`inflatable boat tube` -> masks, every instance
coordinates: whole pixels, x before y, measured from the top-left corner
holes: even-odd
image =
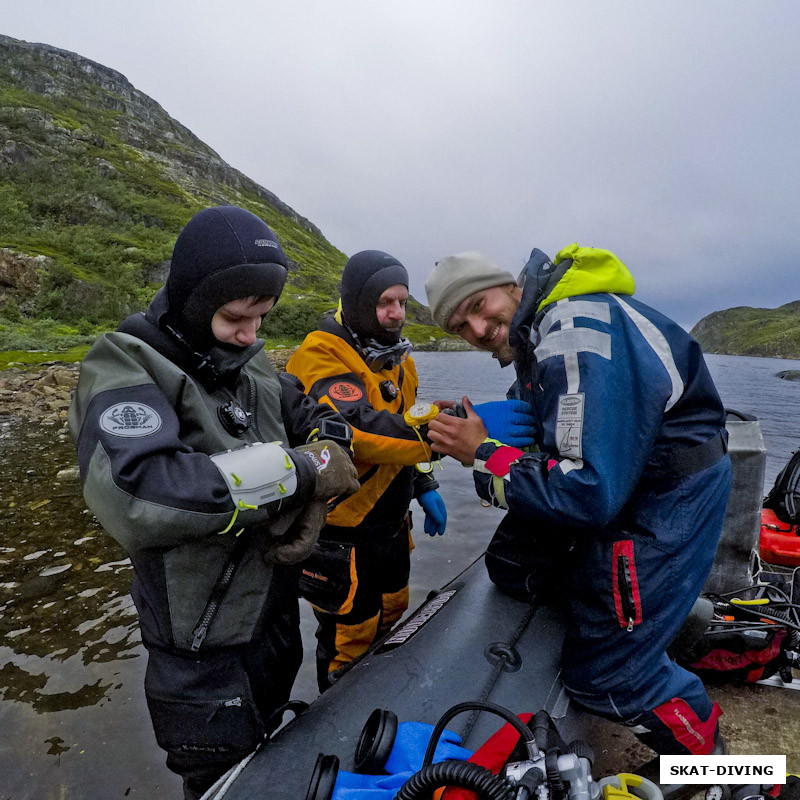
[[[250,800],[267,797],[271,800],[304,800],[319,753],[338,757],[341,770],[354,771],[354,754],[362,730],[373,709],[391,710],[402,721],[418,721],[434,725],[447,710],[459,702],[488,701],[518,713],[543,709],[550,713],[565,741],[580,737],[583,714],[570,706],[559,678],[559,663],[565,626],[563,620],[551,606],[523,603],[500,593],[490,581],[481,557],[451,582],[428,597],[427,601],[379,642],[309,708],[282,728],[264,747],[205,796],[211,800]],[[447,727],[461,736],[464,746],[474,751],[502,725],[496,716],[477,712],[458,716]]]
[[[761,512],[761,523],[759,547],[760,558],[767,563],[793,567],[800,566],[800,526],[784,522],[777,517],[773,510],[764,507]]]

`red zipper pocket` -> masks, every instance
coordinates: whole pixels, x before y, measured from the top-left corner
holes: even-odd
[[[612,576],[612,585],[616,614],[620,626],[632,631],[635,625],[641,624],[642,620],[641,602],[635,565],[633,540],[621,540],[613,543]]]

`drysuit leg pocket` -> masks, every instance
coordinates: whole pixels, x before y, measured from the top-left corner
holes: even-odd
[[[207,772],[218,765],[220,773],[254,750],[265,736],[263,723],[255,705],[248,677],[237,653],[216,654],[202,658],[186,658],[172,654],[151,651],[145,681],[145,693],[158,745],[168,753],[167,766],[185,777]]]
[[[317,608],[328,613],[344,615],[352,610],[358,583],[354,546],[350,543],[319,540],[310,556],[302,562],[299,589],[300,595]]]
[[[253,705],[242,694],[223,699],[193,701],[148,695],[147,700],[158,744],[172,756],[182,762],[195,760],[228,763],[237,761],[253,750],[261,740],[263,728]]]
[[[630,631],[642,622],[642,607],[637,572],[633,539],[614,541],[612,548],[612,591],[618,624]]]

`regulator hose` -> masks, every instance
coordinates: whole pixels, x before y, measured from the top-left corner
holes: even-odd
[[[395,796],[395,800],[428,800],[434,790],[442,786],[456,786],[473,791],[483,800],[514,800],[516,788],[484,767],[468,761],[445,761],[423,767],[409,779]]]
[[[800,632],[800,626],[797,622],[792,620],[794,605],[787,608],[775,608],[774,605],[770,608],[765,608],[762,606],[750,607],[734,604],[734,608],[747,614],[762,619],[771,620],[782,625],[791,630]]]
[[[552,748],[556,748],[563,752],[567,752],[567,745],[562,738],[549,713],[545,710],[540,710],[534,714],[531,727],[533,731],[536,743],[540,750],[544,752]]]
[[[782,624],[789,629],[800,632],[800,604],[789,600],[788,594],[776,586],[768,586],[768,592],[772,592],[778,597],[767,597],[768,603],[764,605],[750,606],[739,602],[735,602],[737,598],[731,596],[740,594],[747,589],[709,596],[716,599],[747,615],[752,616]]]
[[[520,735],[524,742],[529,753],[531,752],[531,747],[536,748],[535,736],[529,727],[507,709],[496,704],[486,701],[459,703],[452,707],[442,716],[433,729],[423,761],[423,769],[432,764],[436,747],[447,723],[457,715],[466,711],[487,711],[501,717],[513,727]]]

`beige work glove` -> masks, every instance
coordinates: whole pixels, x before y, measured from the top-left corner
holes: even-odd
[[[356,492],[360,487],[356,469],[346,451],[337,444],[326,440],[321,440],[295,447],[295,451],[310,459],[317,472],[317,478],[315,487],[312,497],[318,500],[329,500],[340,495],[350,495]]]
[[[290,564],[300,562],[310,555],[319,537],[320,530],[326,520],[326,501],[319,499],[310,499],[294,514],[288,514],[268,527],[269,534],[259,540],[263,558],[267,563]]]
[[[315,468],[317,476],[313,493],[300,508],[282,514],[265,525],[265,535],[259,539],[263,558],[267,563],[290,564],[304,560],[311,553],[326,519],[327,501],[337,496],[354,494],[360,487],[356,470],[349,456],[338,444],[324,440],[293,448],[300,458],[308,458]]]

